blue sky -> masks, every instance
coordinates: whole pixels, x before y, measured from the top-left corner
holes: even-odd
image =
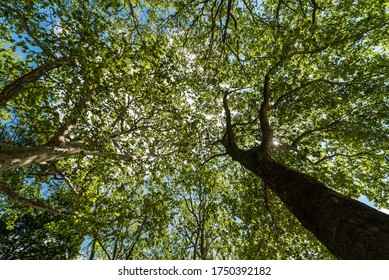
[[[375,207],[373,202],[369,200],[368,199],[366,196],[362,195],[357,199],[361,202],[369,206],[377,209],[377,208]],[[389,214],[389,210],[387,209],[378,209],[379,210],[384,213]]]

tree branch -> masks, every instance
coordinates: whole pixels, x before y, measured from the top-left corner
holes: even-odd
[[[232,6],[233,0],[228,0],[227,7],[226,21],[225,24],[224,29],[223,36],[222,40],[224,44],[226,41],[227,35],[227,31],[231,15]]]
[[[263,92],[263,101],[260,108],[259,113],[259,117],[260,125],[263,137],[262,141],[260,145],[261,150],[266,153],[270,153],[272,143],[273,139],[273,131],[270,125],[269,120],[267,114],[269,106],[270,94],[270,79],[271,75],[275,70],[278,66],[282,64],[282,59],[276,65],[271,68],[265,76]]]
[[[73,124],[64,124],[57,130],[52,138],[48,141],[46,145],[57,145],[61,147],[64,147],[66,144],[66,137],[71,131],[73,127]]]
[[[278,2],[275,14],[275,18],[277,25],[279,21],[280,10],[282,2],[282,0],[278,0]]]
[[[315,24],[316,20],[316,13],[319,8],[319,7],[316,1],[314,0],[310,0],[310,4],[311,3],[313,8],[312,13],[312,24]]]
[[[4,181],[0,180],[0,192],[7,196],[10,200],[17,202],[25,206],[44,211],[64,216],[70,216],[82,219],[82,220],[86,220],[86,219],[76,212],[71,212],[66,210],[53,208],[45,205],[43,203],[31,200],[22,196],[18,194],[7,185]]]
[[[223,96],[223,105],[226,117],[226,128],[227,132],[222,142],[223,145],[226,149],[228,154],[231,150],[237,149],[237,146],[233,130],[231,114],[228,104],[227,100],[228,96],[231,92],[226,91]]]
[[[352,84],[356,84],[355,83],[351,81],[347,82],[341,82],[331,81],[323,78],[319,78],[319,79],[312,80],[305,83],[285,93],[278,98],[273,105],[268,108],[271,109],[275,109],[280,103],[284,101],[288,98],[297,93],[303,89],[309,86],[314,85],[320,83],[327,83],[332,85],[336,85],[345,86]]]
[[[49,57],[54,58],[52,59],[57,59],[57,58],[47,47],[42,44],[39,40],[33,33],[29,27],[28,24],[28,20],[26,16],[21,12],[19,10],[12,7],[6,4],[2,1],[0,3],[1,7],[2,6],[8,10],[17,14],[17,15],[21,21],[22,25],[24,29],[27,33],[34,41],[37,46],[39,46],[43,52],[44,53]]]
[[[136,16],[134,8],[132,3],[130,2],[132,1],[127,1],[125,2],[129,5],[130,9],[131,16],[133,20],[134,26],[135,29],[137,34],[141,37],[141,33],[139,29],[139,25],[138,20]]]
[[[270,99],[270,80],[271,76],[275,73],[277,69],[293,56],[295,55],[293,53],[283,57],[275,64],[269,69],[265,76],[264,82],[263,93],[263,101],[260,108],[259,113],[259,117],[260,125],[263,137],[260,147],[261,151],[266,153],[270,153],[273,139],[273,130],[270,125],[270,123],[267,115],[270,104],[269,105]]]
[[[273,137],[273,131],[271,127],[268,119],[267,114],[269,108],[270,92],[270,78],[277,70],[281,66],[296,55],[302,55],[315,54],[320,52],[328,48],[328,47],[335,46],[346,41],[353,39],[358,39],[364,36],[367,31],[372,30],[381,26],[379,25],[357,33],[350,37],[340,38],[339,39],[320,47],[310,50],[295,51],[295,52],[285,55],[279,59],[279,61],[272,66],[265,75],[263,91],[263,101],[259,113],[259,117],[261,129],[263,137],[260,148],[263,152],[269,153],[271,149]],[[298,137],[297,142],[295,142],[291,145],[298,143],[301,139],[315,131],[315,130],[306,132]],[[321,81],[325,81],[329,82],[330,81],[324,79]]]
[[[142,160],[164,156],[153,153],[141,156],[121,154],[109,155],[106,152],[97,150],[86,150],[82,148],[83,140],[77,141],[78,140],[69,142],[64,146],[45,145],[34,147],[16,148],[0,150],[0,173],[17,168],[26,168],[34,164],[42,164],[64,158],[73,156],[88,155],[96,157],[109,158],[115,160],[129,161],[136,160]]]
[[[304,132],[294,140],[290,146],[291,147],[295,149],[300,142],[306,137],[315,132],[319,132],[330,128],[340,123],[345,117],[349,115],[359,107],[355,107],[344,114],[337,119],[326,125],[324,125],[314,129],[308,130]]]
[[[298,145],[303,139],[316,132],[319,132],[328,129],[333,126],[339,123],[340,123],[341,119],[338,119],[326,125],[321,126],[317,128],[305,131],[301,134],[292,142],[291,147],[293,148],[297,148]]]
[[[100,247],[101,247],[108,258],[110,260],[112,260],[110,255],[109,254],[107,250],[100,240],[98,239],[97,241]]]
[[[269,215],[274,228],[282,233],[284,233],[284,231],[279,225],[277,221],[273,215],[272,211],[270,208],[269,201],[270,203],[270,189],[267,185],[263,184],[263,190],[264,204],[265,208]]]
[[[72,66],[77,66],[77,59],[74,57],[64,57],[66,58],[55,59],[54,61],[46,62],[40,66],[32,70],[28,73],[18,78],[9,84],[4,87],[0,94],[0,109],[4,107],[8,101],[20,91],[26,84],[37,81],[39,79],[43,76],[49,71],[65,65]]]
[[[133,240],[129,250],[125,257],[126,260],[130,259],[133,252],[135,248],[136,243],[140,238],[145,225],[147,221],[147,216],[145,215],[144,219],[143,219],[141,224],[140,225],[139,224],[135,233],[135,238]]]
[[[71,181],[63,172],[58,169],[54,162],[51,162],[51,165],[56,173],[58,173],[61,177],[68,185],[75,194],[79,195],[79,193]]]
[[[202,163],[200,164],[199,168],[202,167],[210,161],[215,158],[228,155],[227,153],[219,153],[221,154],[216,154],[210,157]]]

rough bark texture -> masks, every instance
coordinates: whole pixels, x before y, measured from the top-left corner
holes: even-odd
[[[291,169],[273,160],[265,154],[257,151],[249,151],[235,150],[229,152],[232,157],[263,180],[265,184],[275,192],[304,227],[311,232],[339,259],[389,259],[389,216],[358,201],[346,197],[330,189],[313,177]]]

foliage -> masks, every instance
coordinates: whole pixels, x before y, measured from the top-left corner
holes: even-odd
[[[56,246],[47,258],[76,258],[74,251],[77,245],[84,259],[315,259],[333,258],[323,245],[307,232],[260,180],[226,157],[222,141],[226,134],[225,115],[222,98],[227,93],[236,140],[240,147],[250,149],[265,139],[258,116],[264,97],[269,97],[268,118],[274,130],[272,157],[284,164],[314,176],[330,187],[354,199],[364,194],[380,208],[389,208],[387,187],[388,179],[387,135],[389,42],[388,37],[388,4],[384,1],[292,1],[259,0],[153,1],[140,0],[130,1],[75,1],[71,0],[0,2],[0,121],[0,164],[6,165],[5,157],[14,152],[26,166],[14,166],[0,173],[0,180],[19,196],[0,194],[1,215],[14,230],[4,229],[5,234],[27,238],[21,230],[28,226],[29,237],[37,235],[40,246],[61,228],[63,236],[70,251],[67,255],[58,254]],[[46,161],[31,148],[51,148],[52,158]],[[6,258],[45,258],[32,252],[27,255],[14,255]],[[21,196],[27,199],[30,206],[38,207],[42,212],[30,212]],[[49,221],[55,229],[41,231]],[[31,223],[25,220],[30,214],[35,218]]]
[[[73,259],[77,257],[79,253],[79,248],[83,238],[79,233],[81,228],[69,219],[53,215],[49,213],[41,213],[35,212],[25,214],[18,217],[11,227],[7,227],[6,215],[2,215],[0,222],[0,230],[1,234],[0,243],[0,259],[4,260],[9,259],[28,259],[33,260],[50,259],[54,260],[69,259]]]

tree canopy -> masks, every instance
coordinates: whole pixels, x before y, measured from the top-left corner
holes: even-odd
[[[387,1],[273,0],[143,0],[77,1],[69,0],[33,1],[0,1],[0,231],[7,234],[0,241],[0,248],[10,248],[13,239],[29,240],[4,258],[161,259],[276,259],[389,258],[388,242],[389,216],[368,207],[356,200],[364,195],[379,208],[389,208],[388,169],[389,6]],[[46,256],[39,256],[30,248],[42,248]]]

